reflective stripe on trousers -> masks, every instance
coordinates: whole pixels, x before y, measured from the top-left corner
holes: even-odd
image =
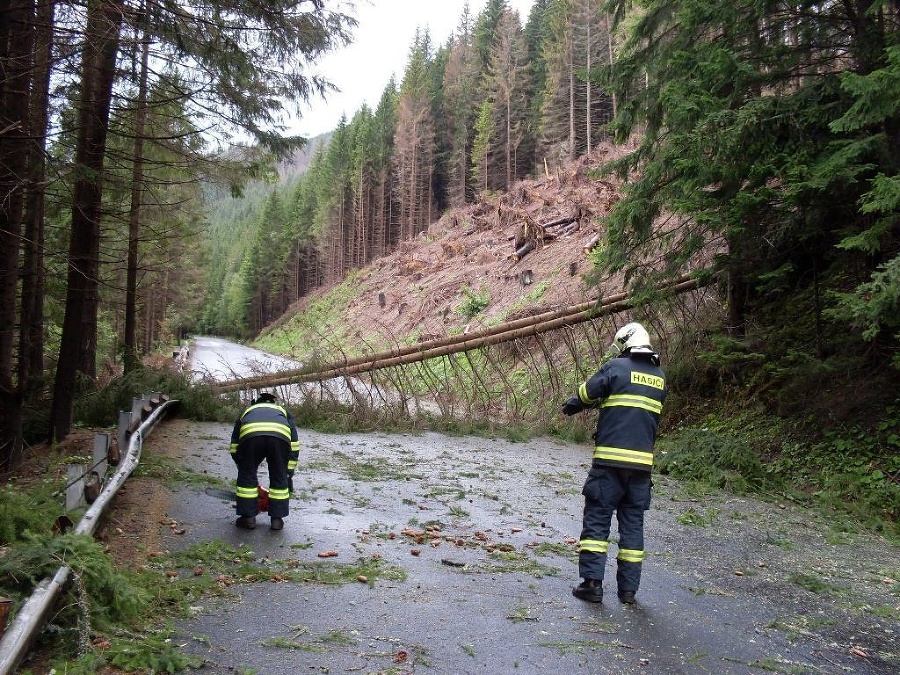
[[[613,467],[598,466],[591,469],[583,490],[585,500],[583,526],[579,544],[579,575],[585,579],[603,580],[605,573],[612,516],[616,514],[619,532],[617,563],[617,578],[618,590],[637,592],[640,582],[641,568],[644,557],[643,527],[645,510],[650,506],[650,472]]]
[[[288,515],[289,507],[289,477],[287,468],[290,449],[290,443],[287,439],[271,436],[254,436],[241,441],[235,455],[238,471],[235,494],[237,514],[242,517],[256,516],[258,512],[258,469],[263,460],[267,462],[269,477],[269,516],[282,518]]]

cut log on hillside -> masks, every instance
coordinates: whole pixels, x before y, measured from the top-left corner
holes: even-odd
[[[545,229],[563,225],[568,225],[572,223],[580,221],[584,217],[585,213],[581,205],[576,205],[574,210],[571,214],[556,219],[543,224],[540,226]]]
[[[580,221],[577,220],[572,223],[566,226],[561,228],[558,232],[558,237],[563,237],[573,233],[580,229]]]
[[[566,225],[573,222],[578,219],[573,216],[565,216],[541,225],[542,228],[547,229],[558,226],[562,225]]]
[[[601,238],[599,233],[595,234],[584,244],[583,249],[584,254],[587,255],[591,253],[591,251],[599,245]]]
[[[512,257],[517,261],[521,260],[530,252],[535,248],[535,241],[527,241],[520,247],[516,250]]]

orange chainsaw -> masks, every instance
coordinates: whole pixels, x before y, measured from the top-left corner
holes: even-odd
[[[258,486],[258,508],[260,512],[267,512],[269,507],[269,495],[268,490],[262,487],[263,486]]]

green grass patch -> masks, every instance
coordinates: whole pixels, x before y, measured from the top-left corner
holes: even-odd
[[[870,606],[865,609],[866,613],[882,618],[886,618],[895,621],[900,621],[900,608],[889,605],[878,605],[874,606]]]
[[[709,526],[717,522],[721,513],[719,509],[710,507],[702,511],[696,509],[692,507],[686,511],[676,516],[676,521],[683,525],[687,525],[705,527]]]
[[[846,589],[837,586],[815,575],[804,573],[795,573],[788,576],[788,581],[809,591],[816,594],[824,594],[837,596],[846,594]]]
[[[539,579],[549,576],[556,577],[559,573],[559,569],[535,560],[527,554],[518,552],[514,550],[493,550],[488,555],[494,562],[478,564],[479,568],[492,573],[520,573],[529,575]]]
[[[894,539],[900,538],[900,484],[896,480],[900,467],[900,406],[900,402],[888,406],[876,427],[836,426],[822,430],[817,436],[797,422],[764,415],[750,408],[717,415],[710,414],[703,420],[667,433],[658,443],[655,467],[659,475],[668,475],[685,482],[684,491],[719,489],[738,494],[751,494],[772,500],[786,498],[826,513],[848,516],[855,521],[828,535],[831,543],[841,543],[842,533],[851,534],[861,525]]]
[[[513,623],[534,622],[539,620],[539,617],[533,616],[530,609],[525,604],[520,604],[513,608],[507,616],[506,618]]]
[[[339,629],[332,630],[317,636],[311,636],[307,639],[300,639],[300,636],[308,634],[309,630],[304,626],[294,626],[291,630],[296,633],[294,637],[278,637],[268,638],[260,642],[264,646],[291,651],[298,650],[313,653],[326,653],[336,647],[351,646],[358,644],[358,640],[354,637]]]
[[[786,551],[792,551],[796,549],[795,544],[781,533],[772,534],[767,532],[766,542],[769,544],[774,545]]]
[[[769,657],[764,659],[760,659],[747,663],[748,666],[771,672],[780,673],[787,675],[812,675],[821,672],[819,668],[815,667],[792,663],[775,657]]]
[[[450,516],[456,519],[465,519],[469,518],[471,514],[467,511],[460,507],[452,504],[449,508],[449,512]]]
[[[364,460],[344,452],[337,451],[331,454],[327,463],[320,462],[311,468],[339,471],[355,482],[374,482],[396,480],[400,478],[409,479],[423,479],[422,475],[411,471],[416,465],[414,458],[404,463],[394,462],[382,457],[365,456]]]
[[[577,549],[573,545],[554,542],[542,542],[529,549],[536,555],[543,556],[556,555],[564,557],[568,559],[577,559],[578,555]]]

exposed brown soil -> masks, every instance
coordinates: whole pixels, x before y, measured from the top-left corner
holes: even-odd
[[[127,568],[134,568],[143,564],[150,554],[160,549],[161,533],[161,523],[170,522],[167,516],[172,492],[158,480],[138,477],[133,477],[127,482],[126,486],[120,489],[113,501],[101,527],[98,537],[104,543],[117,565]]]

